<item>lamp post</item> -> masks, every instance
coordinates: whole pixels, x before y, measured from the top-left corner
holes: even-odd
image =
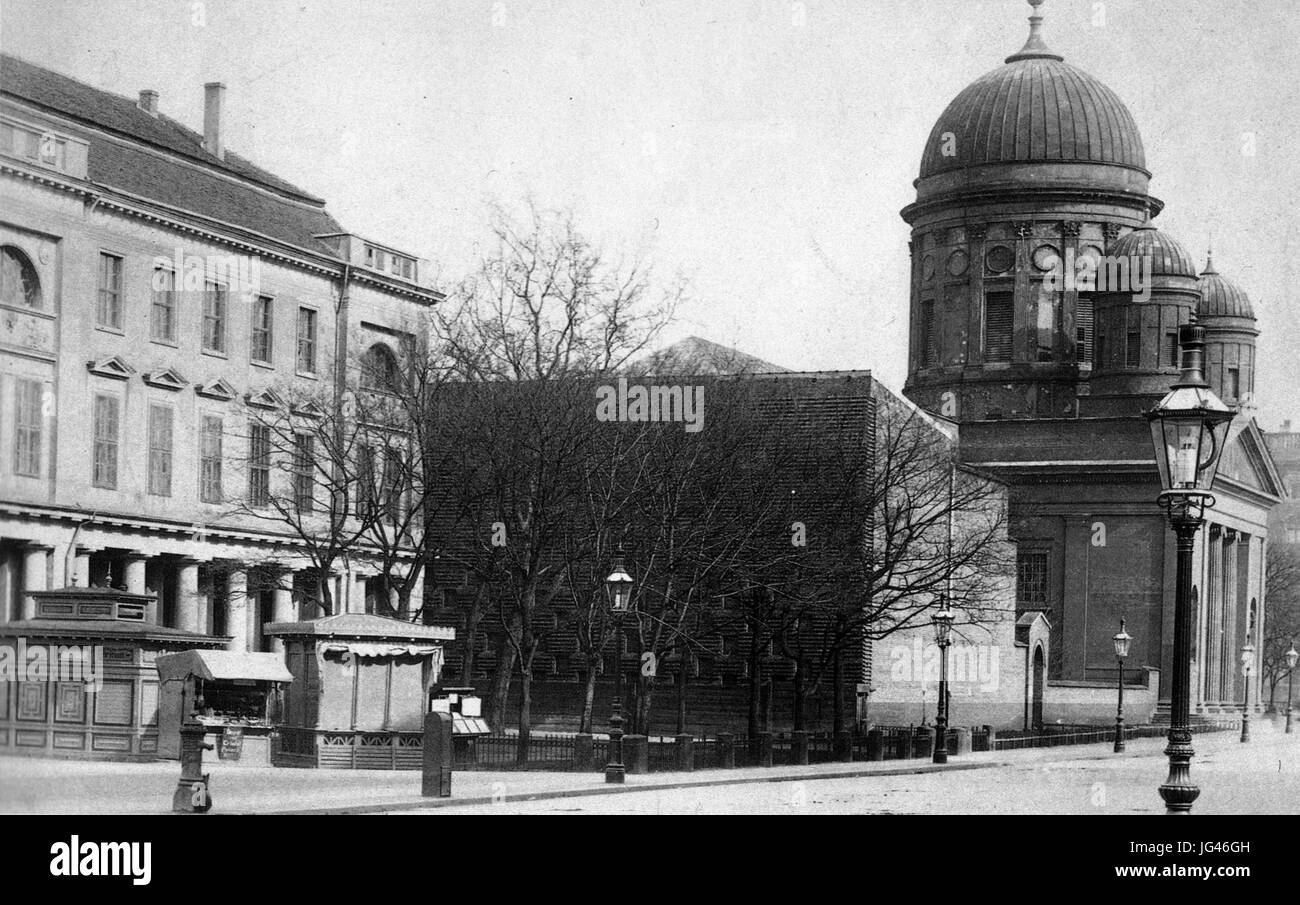
[[[933,763],[942,764],[947,762],[947,749],[946,734],[948,721],[947,690],[947,659],[946,652],[951,640],[950,636],[954,620],[954,615],[945,599],[941,609],[932,616],[931,620],[940,654],[940,679],[936,709],[936,727],[933,754]]]
[[[1250,675],[1255,653],[1255,648],[1249,638],[1241,650],[1242,673],[1244,678],[1244,690],[1241,734],[1240,741],[1244,743],[1250,741],[1249,722],[1249,703]]]
[[[1125,621],[1122,617],[1119,632],[1113,638],[1114,649],[1118,664],[1118,679],[1117,683],[1118,697],[1115,738],[1114,743],[1114,752],[1119,753],[1125,750],[1123,706],[1123,668],[1124,662],[1128,655],[1131,637],[1125,630]]]
[[[621,553],[615,556],[612,571],[605,580],[606,591],[616,635],[615,656],[615,687],[609,734],[609,757],[605,770],[606,783],[623,783],[625,776],[622,745],[623,733],[622,699],[623,695],[622,671],[623,645],[622,620],[629,610],[633,580],[625,570]]]
[[[1287,675],[1288,683],[1287,706],[1285,729],[1286,733],[1292,733],[1292,674],[1300,658],[1300,653],[1296,650],[1293,639],[1285,655],[1288,671]]]
[[[1190,780],[1190,763],[1193,753],[1189,720],[1190,698],[1192,552],[1196,533],[1204,523],[1203,510],[1214,505],[1211,489],[1233,413],[1210,389],[1203,375],[1204,328],[1194,323],[1180,327],[1181,377],[1168,393],[1148,415],[1162,488],[1157,502],[1166,511],[1176,538],[1177,557],[1174,624],[1174,653],[1170,727],[1165,752],[1169,759],[1169,775],[1159,789],[1169,814],[1188,814],[1200,791]]]

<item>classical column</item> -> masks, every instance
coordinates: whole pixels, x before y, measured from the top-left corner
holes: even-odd
[[[285,570],[279,573],[272,594],[272,616],[270,621],[277,623],[298,621],[293,592],[293,572]],[[272,638],[272,649],[276,652],[283,652],[284,648],[283,640],[279,638]]]
[[[34,618],[36,613],[35,599],[30,596],[30,592],[47,590],[47,559],[53,548],[47,545],[33,543],[23,546],[23,574],[21,618],[25,620]]]
[[[1222,700],[1220,687],[1222,640],[1221,635],[1221,606],[1222,602],[1221,571],[1221,541],[1222,533],[1218,526],[1211,525],[1207,533],[1206,553],[1207,561],[1207,577],[1205,588],[1207,599],[1207,617],[1205,622],[1206,642],[1204,655],[1206,663],[1206,701],[1218,705]]]
[[[69,585],[85,588],[90,586],[90,555],[95,549],[78,545],[73,557],[73,573]]]
[[[1224,531],[1223,552],[1223,585],[1222,630],[1223,646],[1222,661],[1224,665],[1222,691],[1222,700],[1236,703],[1241,697],[1240,661],[1238,654],[1240,646],[1237,635],[1237,612],[1238,608],[1237,591],[1237,545],[1239,534],[1232,528]]]
[[[178,562],[177,600],[176,605],[177,627],[182,630],[197,633],[201,631],[201,617],[200,610],[203,603],[199,593],[199,560],[185,558]]]
[[[370,576],[358,571],[352,573],[346,611],[350,613],[366,613],[366,582]]]
[[[228,573],[226,599],[226,632],[231,637],[227,645],[227,650],[243,652],[250,650],[250,640],[249,617],[251,602],[249,598],[248,575],[244,569],[233,569]]]

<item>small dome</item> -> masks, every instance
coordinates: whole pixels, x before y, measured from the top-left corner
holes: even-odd
[[[1111,246],[1108,254],[1115,257],[1151,256],[1151,275],[1156,276],[1183,276],[1197,279],[1197,271],[1192,257],[1181,243],[1168,234],[1155,228],[1148,223],[1126,234]]]
[[[1197,313],[1198,318],[1219,317],[1234,317],[1255,320],[1248,294],[1233,281],[1219,274],[1214,268],[1211,256],[1207,261],[1206,269],[1202,273],[1198,282],[1201,298]]]

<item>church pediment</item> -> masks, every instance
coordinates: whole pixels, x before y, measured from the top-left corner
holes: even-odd
[[[1229,435],[1220,463],[1216,482],[1225,479],[1259,493],[1280,498],[1283,494],[1282,483],[1274,462],[1257,424],[1252,417],[1239,424]]]
[[[228,402],[236,397],[236,391],[229,383],[222,379],[215,379],[201,385],[196,385],[195,392],[199,395]]]
[[[86,362],[89,372],[98,376],[121,380],[129,379],[136,371],[119,356],[113,356]]]
[[[323,416],[324,412],[320,407],[313,402],[309,401],[290,406],[292,414],[302,417],[317,419]]]
[[[144,382],[151,386],[175,392],[184,388],[188,383],[179,372],[172,368],[149,372],[143,375]]]

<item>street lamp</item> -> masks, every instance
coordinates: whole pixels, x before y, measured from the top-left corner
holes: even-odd
[[[1249,724],[1249,703],[1250,675],[1255,653],[1255,648],[1249,638],[1241,650],[1242,673],[1244,678],[1243,716],[1240,741],[1244,743],[1250,741]]]
[[[1287,710],[1285,728],[1286,733],[1292,733],[1292,674],[1300,658],[1300,653],[1296,650],[1293,639],[1285,655],[1288,671],[1287,675],[1288,681]]]
[[[1123,706],[1123,664],[1128,655],[1131,640],[1131,636],[1125,631],[1125,620],[1121,618],[1120,632],[1113,636],[1114,651],[1118,662],[1118,698],[1114,752],[1119,753],[1125,750]]]
[[[621,553],[615,555],[613,569],[605,581],[605,586],[616,635],[615,660],[615,687],[609,734],[610,738],[608,760],[605,770],[606,783],[623,783],[625,775],[622,744],[623,732],[622,699],[623,695],[622,680],[623,640],[622,620],[629,610],[633,580],[625,570]]]
[[[1200,791],[1190,780],[1190,763],[1193,753],[1189,720],[1190,691],[1192,558],[1195,535],[1204,522],[1203,510],[1214,505],[1211,489],[1233,413],[1213,392],[1203,376],[1204,328],[1194,323],[1182,325],[1179,332],[1182,374],[1169,393],[1148,414],[1162,488],[1157,502],[1165,510],[1176,536],[1177,557],[1174,626],[1174,671],[1171,692],[1171,714],[1166,753],[1169,759],[1169,776],[1159,790],[1170,814],[1188,814]]]
[[[936,712],[936,729],[933,753],[933,762],[939,764],[947,763],[947,745],[946,736],[948,719],[947,692],[947,649],[951,641],[951,631],[955,616],[944,599],[941,609],[932,615],[931,620],[935,635],[936,642],[940,650],[940,679]]]

